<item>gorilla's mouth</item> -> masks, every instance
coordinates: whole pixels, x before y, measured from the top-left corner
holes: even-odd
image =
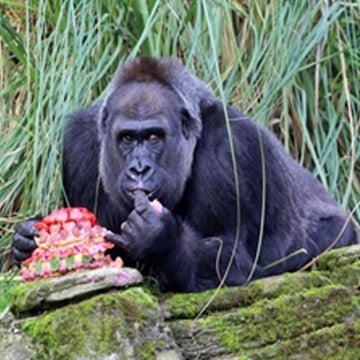
[[[151,190],[140,188],[134,188],[136,189],[131,189],[130,191],[133,195],[137,195],[136,194],[141,192],[142,193],[146,195],[147,197],[151,192]]]
[[[149,198],[149,200],[153,200],[154,198],[155,190],[144,188],[137,187],[137,188],[128,189],[126,192],[127,192],[131,199],[134,199],[137,193],[142,192],[145,196]]]

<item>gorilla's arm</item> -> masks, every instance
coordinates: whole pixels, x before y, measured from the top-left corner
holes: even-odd
[[[96,200],[99,198],[98,193],[99,175],[98,168],[100,147],[98,139],[98,133],[96,120],[100,105],[100,102],[93,106],[79,111],[70,116],[66,125],[64,137],[63,152],[63,182],[65,193],[65,201],[69,201],[72,206],[84,206],[93,212],[96,207]]]
[[[135,198],[135,207],[121,227],[120,234],[109,233],[106,238],[125,251],[126,255],[130,258],[146,265],[150,272],[159,282],[162,290],[183,291],[199,291],[217,286],[224,275],[231,256],[235,238],[223,236],[205,239],[188,224],[178,216],[173,214],[167,209],[163,207],[159,210],[154,207],[143,192],[139,192]],[[241,267],[237,269],[238,273],[234,283],[245,282],[245,275],[249,270],[251,265],[250,258],[243,253]],[[230,284],[232,275],[226,283]],[[238,261],[235,256],[234,264]]]
[[[168,209],[163,207],[156,209],[143,192],[137,192],[135,199],[134,210],[130,213],[128,219],[121,225],[120,234],[114,233],[107,234],[106,238],[115,244],[118,248],[123,249],[128,258],[145,265],[149,273],[155,277],[159,281],[161,288],[165,290],[182,291],[190,291],[195,290],[195,271],[197,259],[193,247],[199,244],[200,237],[188,228],[182,223],[181,219],[171,213]]]
[[[64,140],[63,169],[63,183],[65,191],[65,205],[78,206],[83,206],[93,211],[95,210],[97,195],[101,189],[97,187],[98,181],[98,167],[99,147],[97,139],[96,116],[99,104],[78,112],[71,115],[66,127]],[[41,221],[42,217],[38,216],[21,222],[14,232],[12,243],[12,262],[17,265],[31,256],[36,247],[34,237],[40,235],[35,227],[36,222]]]

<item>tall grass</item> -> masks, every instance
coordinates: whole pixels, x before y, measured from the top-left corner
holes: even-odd
[[[282,0],[227,1],[223,0],[198,1],[152,0],[103,0],[52,0],[0,0],[0,242],[1,266],[9,249],[10,238],[15,223],[34,214],[45,213],[61,205],[61,143],[64,122],[67,114],[80,107],[88,105],[103,93],[115,69],[126,60],[137,55],[174,56],[181,58],[191,71],[206,82],[222,99],[242,109],[257,121],[272,129],[278,136],[292,155],[313,172],[344,208],[353,209],[355,222],[360,225],[360,134],[360,90],[358,84],[360,76],[360,2],[339,2],[312,0],[301,0],[294,2]]]

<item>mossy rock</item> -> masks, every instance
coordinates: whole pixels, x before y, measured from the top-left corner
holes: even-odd
[[[360,348],[360,244],[350,247],[330,251],[317,260],[310,271],[292,273],[257,280],[246,286],[232,287],[193,294],[162,294],[149,290],[148,285],[120,290],[109,287],[100,290],[109,292],[99,294],[80,291],[82,286],[86,289],[86,284],[67,285],[69,292],[57,292],[55,304],[47,299],[53,299],[54,289],[50,281],[42,283],[40,288],[33,284],[19,287],[15,292],[13,310],[19,317],[37,314],[36,317],[14,320],[3,326],[0,320],[0,346],[4,351],[5,360],[51,359],[104,359],[108,360],[135,359],[217,359],[356,359]],[[36,299],[37,305],[29,311],[29,299]]]
[[[328,252],[318,258],[316,262],[316,266],[318,270],[325,271],[336,272],[340,268],[347,266],[352,265],[360,260],[360,244],[342,248],[335,249]]]
[[[61,360],[66,359],[103,359],[112,356],[116,359],[152,359],[164,352],[173,351],[176,355],[176,346],[163,324],[157,301],[154,297],[140,288],[132,288],[127,290],[94,296],[93,298],[54,311],[36,318],[25,320],[22,324],[22,330],[32,341],[36,360],[47,359]]]
[[[71,272],[66,275],[29,282],[22,283],[12,290],[11,311],[18,317],[22,317],[36,314],[45,310],[63,306],[68,303],[82,300],[100,292],[105,292],[111,289],[127,287],[142,282],[142,277],[137,269],[129,268],[102,268],[91,270],[86,270]]]
[[[360,349],[360,244],[350,247],[333,250],[325,254],[317,260],[311,271],[293,273],[257,280],[247,286],[220,289],[211,303],[207,303],[214,295],[213,291],[205,292],[201,294],[177,294],[166,297],[163,303],[174,336],[186,359],[291,359],[356,359]]]
[[[202,314],[230,310],[234,308],[245,307],[249,306],[260,300],[274,298],[284,293],[296,293],[303,290],[315,287],[320,287],[329,284],[328,279],[324,278],[321,273],[315,271],[313,272],[307,272],[289,273],[262,279],[253,282],[246,286],[222,288],[218,291],[212,290],[200,293],[188,294],[175,294],[163,296],[162,305],[167,319],[192,319]]]
[[[353,320],[350,316],[342,323],[327,327],[322,328],[311,333],[302,335],[294,339],[280,342],[274,344],[263,348],[248,352],[248,357],[254,360],[281,359],[291,359],[296,360],[309,359],[313,360],[334,359],[356,359],[359,357],[360,341],[360,332],[356,330],[360,327],[360,320]]]
[[[265,356],[267,347],[277,344],[283,344],[283,347],[277,346],[278,354],[286,353],[284,349],[289,348],[293,343],[292,353],[299,354],[296,346],[301,342],[300,337],[311,337],[309,334],[334,326],[345,325],[347,319],[358,319],[360,303],[358,293],[341,286],[330,285],[319,288],[313,288],[294,294],[284,294],[272,299],[261,300],[250,306],[246,306],[229,311],[216,313],[197,320],[180,320],[170,324],[174,335],[180,347],[184,350],[186,358],[195,358],[206,359],[210,348],[212,356],[222,356],[227,354],[251,356],[249,358],[273,358]],[[256,352],[261,352],[263,357],[255,357]],[[358,344],[360,333],[355,340]],[[354,324],[353,331],[358,331]],[[344,338],[348,335],[345,331]],[[271,348],[271,353],[275,352]]]
[[[344,248],[334,249],[318,259],[315,264],[315,268],[328,278],[331,282],[342,284],[346,286],[360,287],[360,244]]]

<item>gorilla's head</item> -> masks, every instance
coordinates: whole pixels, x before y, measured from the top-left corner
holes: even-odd
[[[190,101],[171,83],[168,67],[155,69],[151,67],[151,61],[146,60],[140,67],[139,62],[127,67],[120,73],[116,75],[108,94],[102,105],[99,122],[99,131],[101,144],[100,173],[105,190],[113,201],[128,204],[131,208],[135,192],[139,190],[144,192],[152,199],[158,198],[166,207],[171,209],[175,206],[181,197],[187,180],[190,175],[194,152],[197,140],[201,132],[201,123],[199,119],[199,103],[194,105],[194,101],[201,102],[195,98]]]

